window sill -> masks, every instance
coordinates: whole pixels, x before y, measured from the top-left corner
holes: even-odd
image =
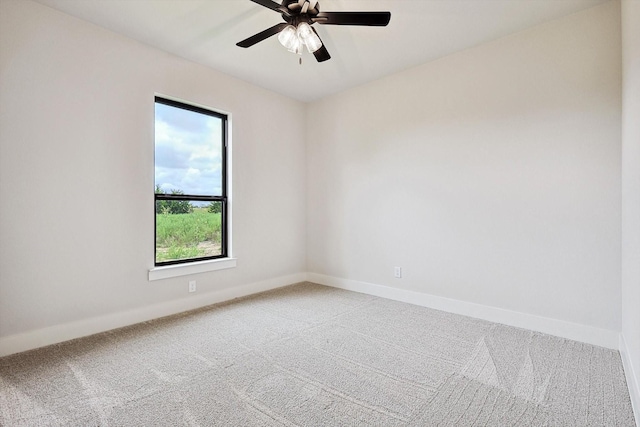
[[[156,267],[149,270],[148,280],[151,281],[175,277],[200,273],[236,267],[237,258],[222,258],[220,259],[210,260],[190,263]]]

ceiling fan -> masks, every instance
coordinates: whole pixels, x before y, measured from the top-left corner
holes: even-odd
[[[250,0],[255,3],[280,13],[285,22],[277,24],[236,44],[240,47],[247,48],[272,36],[279,33],[278,39],[283,46],[292,52],[301,54],[305,46],[309,52],[313,53],[318,62],[326,61],[331,57],[312,25],[315,23],[327,25],[386,26],[390,20],[391,12],[320,12],[318,0],[282,0],[281,4],[271,0]]]

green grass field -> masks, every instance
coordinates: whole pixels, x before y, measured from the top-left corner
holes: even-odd
[[[189,258],[221,255],[221,213],[209,213],[206,208],[194,208],[192,213],[182,214],[156,214],[156,262],[160,262]]]

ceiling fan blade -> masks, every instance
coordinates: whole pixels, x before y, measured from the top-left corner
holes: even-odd
[[[331,57],[323,42],[321,39],[322,46],[317,50],[313,53],[318,63],[319,62],[323,62],[329,60]],[[315,34],[320,38],[315,28],[311,27]]]
[[[237,43],[236,45],[240,47],[247,48],[252,46],[278,33],[288,25],[287,23],[279,23],[267,29],[248,38]]]
[[[271,0],[250,0],[253,1],[253,2],[270,9],[275,11],[286,15],[287,16],[291,16],[289,12],[286,8],[279,4]]]
[[[389,23],[391,14],[388,12],[321,12],[312,20],[319,24],[342,25],[378,26],[385,26]]]

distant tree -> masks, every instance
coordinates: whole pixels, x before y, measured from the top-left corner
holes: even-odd
[[[189,201],[185,200],[167,200],[167,209],[168,213],[173,214],[184,214],[193,212],[193,207]],[[176,195],[180,195],[185,193],[180,190],[172,189],[170,194]]]
[[[213,201],[215,202],[210,202],[210,204],[208,206],[208,212],[211,213],[221,213],[222,203],[217,201]]]
[[[193,206],[189,201],[185,200],[157,200],[156,203],[156,213],[179,214],[193,213]],[[155,192],[157,194],[168,194],[158,185],[156,185]],[[184,192],[180,190],[176,189],[172,189],[170,194],[177,195],[184,194]]]
[[[156,214],[161,214],[166,212],[167,206],[167,201],[165,200],[156,200]],[[165,194],[165,191],[159,186],[161,185],[156,184],[155,189],[155,194]]]

